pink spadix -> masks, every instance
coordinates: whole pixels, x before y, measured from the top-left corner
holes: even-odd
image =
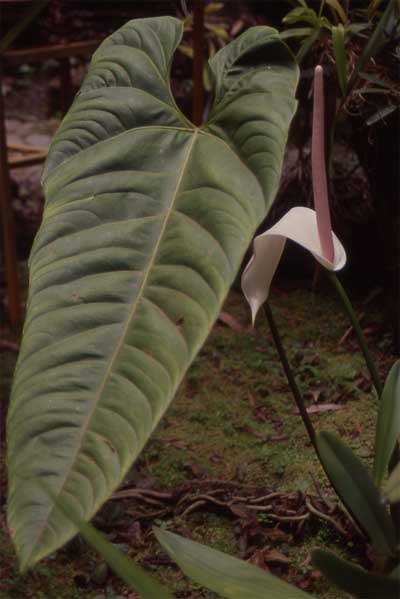
[[[322,254],[326,260],[333,263],[335,258],[328,197],[328,188],[326,172],[325,143],[324,94],[323,67],[319,65],[315,68],[314,75],[313,121],[312,132],[312,150],[311,154],[312,162],[312,178],[314,201],[314,205],[316,213],[319,238],[321,247]]]

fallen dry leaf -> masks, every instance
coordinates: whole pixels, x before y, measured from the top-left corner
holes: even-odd
[[[269,550],[265,550],[264,553],[264,558],[266,562],[271,563],[290,563],[291,561],[288,557],[279,551],[275,549],[271,549]]]
[[[239,323],[237,319],[228,313],[223,311],[219,313],[218,319],[219,321],[226,325],[234,331],[234,332],[239,333],[243,332],[243,326]]]
[[[10,341],[4,340],[0,340],[0,351],[7,351],[18,352],[19,350],[19,345],[16,343]]]
[[[311,406],[307,408],[307,413],[309,414],[320,413],[324,412],[341,410],[343,406],[331,403],[327,403],[325,404],[320,404]],[[292,412],[298,415],[299,411],[296,407]]]

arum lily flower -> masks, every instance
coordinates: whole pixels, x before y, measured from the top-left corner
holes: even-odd
[[[314,204],[315,210],[304,207],[295,207],[288,211],[274,226],[255,238],[253,246],[254,253],[243,273],[241,283],[244,294],[251,308],[253,324],[257,313],[262,304],[267,300],[272,280],[285,247],[286,239],[291,239],[311,252],[314,257],[322,266],[331,271],[338,271],[346,264],[346,253],[343,246],[332,230],[330,218],[325,160],[324,118],[323,71],[321,65],[315,68],[314,85],[313,131],[312,140],[312,169]]]

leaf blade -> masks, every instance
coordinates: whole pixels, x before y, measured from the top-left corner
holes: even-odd
[[[332,484],[342,501],[353,517],[367,535],[377,550],[383,554],[391,554],[395,548],[396,544],[395,535],[389,515],[382,503],[381,498],[367,470],[347,445],[331,433],[324,432],[317,435],[317,445],[321,462]]]
[[[105,538],[95,527],[81,519],[70,507],[66,501],[55,500],[57,508],[62,512],[62,515],[73,522],[76,528],[88,544],[101,555],[113,571],[119,576],[121,580],[131,588],[139,593],[142,599],[174,599],[174,596],[167,587],[161,584],[134,561],[130,559]]]
[[[374,464],[373,471],[375,483],[378,487],[382,483],[397,441],[400,435],[400,360],[398,360],[391,369],[386,380],[379,405],[378,416],[376,428]]]
[[[319,549],[312,552],[312,562],[324,575],[329,581],[353,596],[362,599],[379,599],[384,596],[387,599],[398,599],[400,587],[398,580],[389,577],[373,574],[364,570],[358,566],[342,559],[329,551]]]
[[[269,597],[276,599],[301,599],[312,598],[310,595],[285,582],[253,565],[216,550],[164,530],[154,528],[154,532],[158,540],[170,557],[176,561],[186,575],[201,585],[212,590],[227,599],[265,599]]]
[[[347,20],[347,17],[345,12],[339,0],[326,0],[327,4],[331,6],[336,12],[339,16],[343,24],[346,24]]]
[[[254,231],[273,200],[278,183],[288,127],[295,108],[294,92],[299,74],[289,50],[281,42],[276,31],[265,27],[249,30],[218,56],[220,98],[215,107],[213,127],[196,128],[177,110],[169,85],[170,62],[182,36],[182,23],[170,17],[131,21],[99,46],[81,90],[53,140],[43,178],[46,196],[44,219],[31,253],[29,304],[8,418],[8,458],[10,481],[8,521],[22,566],[28,567],[64,543],[77,529],[58,520],[53,504],[43,492],[40,482],[47,483],[56,497],[75,497],[77,513],[88,521],[123,478],[167,408],[189,364],[205,340]],[[236,114],[235,124],[251,142],[257,131],[245,120],[259,119],[264,130],[251,151],[270,153],[269,175],[247,150],[243,140],[231,130],[226,120],[228,112]],[[245,52],[249,77],[245,86],[236,77]],[[245,103],[248,92],[256,92],[255,102]],[[270,60],[263,51],[272,48]]]

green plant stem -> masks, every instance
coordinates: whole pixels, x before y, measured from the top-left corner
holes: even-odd
[[[34,3],[30,9],[26,13],[21,20],[16,23],[16,25],[9,30],[0,41],[0,56],[5,52],[14,41],[31,23],[47,5],[50,0],[39,0],[38,2]]]
[[[349,318],[355,332],[367,366],[369,370],[373,383],[379,398],[381,397],[383,388],[380,379],[375,362],[370,352],[366,343],[365,337],[351,303],[349,298],[338,278],[335,273],[329,271],[328,275],[342,303],[343,307]]]
[[[311,442],[318,456],[318,451],[316,443],[316,437],[315,430],[306,409],[306,407],[292,371],[279,333],[276,324],[273,314],[268,302],[265,302],[264,306],[264,310],[276,347],[278,353],[286,376],[294,398]]]

